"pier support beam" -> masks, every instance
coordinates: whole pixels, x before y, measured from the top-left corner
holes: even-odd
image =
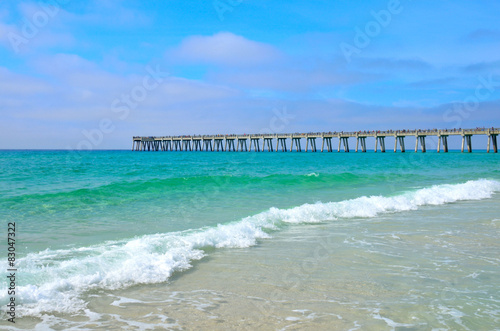
[[[235,144],[235,139],[226,139],[226,146],[225,151],[231,151],[235,152],[236,151]]]
[[[321,151],[322,153],[324,149],[324,145],[326,141],[326,143],[328,152],[332,152],[332,137],[323,137],[322,148],[321,147]]]
[[[205,147],[205,151],[213,151],[212,139],[203,139],[204,147]]]
[[[196,151],[200,151],[204,150],[202,148],[201,140],[194,140],[192,141],[193,147],[192,145],[192,150]]]
[[[442,136],[443,148],[445,153],[448,153],[448,142],[447,140],[448,136]]]
[[[397,148],[398,142],[399,140],[400,149],[403,154],[405,151],[405,147],[404,136],[395,136],[395,141],[394,150],[395,154],[397,152]]]
[[[310,142],[311,146],[311,150],[312,152],[316,152],[317,151],[316,146],[316,137],[308,137],[306,140],[306,148],[305,150],[307,153],[308,149],[308,145]]]
[[[263,144],[263,149],[262,147],[263,152],[265,149],[266,144],[268,148],[268,152],[272,152],[274,150],[273,147],[273,141],[272,143],[273,138],[262,138],[264,139]]]
[[[238,139],[237,147],[237,151],[244,151],[248,152],[248,150],[247,139]]]
[[[183,145],[183,149],[186,151],[191,151],[191,141],[189,140],[184,140],[182,141]]]
[[[276,152],[278,152],[278,146],[281,145],[281,148],[282,152],[287,152],[286,138],[279,138],[278,136],[277,141],[277,145]]]
[[[224,152],[224,148],[223,139],[214,139],[214,146],[213,151],[217,151],[218,152],[220,148],[222,152],[223,150]]]
[[[344,152],[349,152],[348,137],[340,137],[339,140],[338,152],[340,152],[341,143],[343,143],[344,147]]]
[[[385,136],[376,136],[375,139],[376,139],[375,143],[375,147],[374,152],[377,152],[377,148],[379,141],[380,143],[380,149],[382,153],[384,153],[386,152],[385,143]]]
[[[497,134],[491,134],[489,135],[488,136],[487,154],[488,153],[490,152],[490,142],[492,143],[493,147],[493,149],[494,153],[498,153],[497,142]]]
[[[361,148],[362,152],[366,152],[366,137],[357,137],[356,146],[356,150],[354,151],[358,152],[358,144],[361,143]]]
[[[293,146],[295,142],[296,147],[296,151],[299,152],[301,152],[301,138],[294,138],[292,137],[291,147],[290,152],[294,151],[293,150]]]
[[[472,146],[471,139],[472,135],[462,135],[462,142],[461,151],[463,154],[464,150],[465,144],[467,145],[467,149],[470,154],[472,151]]]
[[[415,151],[416,152],[418,152],[418,144],[420,140],[421,147],[421,151],[424,153],[426,152],[426,148],[425,139],[426,136],[416,136]]]
[[[252,145],[252,142],[254,147],[254,148],[256,152],[260,152],[261,151],[260,148],[260,138],[251,138],[250,145]],[[250,147],[250,152],[251,150],[251,146]]]

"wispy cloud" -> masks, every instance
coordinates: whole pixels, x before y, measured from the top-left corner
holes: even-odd
[[[468,41],[475,42],[496,42],[500,41],[500,30],[486,29],[477,29],[466,35],[464,39]]]
[[[311,69],[297,68],[280,68],[276,69],[252,70],[236,72],[227,72],[215,73],[209,76],[209,79],[229,85],[234,85],[242,88],[275,90],[276,91],[305,92],[314,90],[319,87],[332,86],[347,86],[366,79],[368,77],[334,70],[333,68],[323,68],[323,70],[316,68]]]
[[[406,85],[411,88],[424,89],[436,88],[436,87],[440,88],[448,86],[452,83],[457,81],[457,77],[446,77],[442,78],[438,78],[421,80],[410,83]]]
[[[212,64],[228,66],[249,66],[259,64],[268,64],[277,61],[283,56],[278,49],[268,44],[263,43],[250,40],[244,37],[228,32],[220,32],[210,36],[191,36],[183,40],[179,47],[167,52],[167,56],[173,56],[174,58],[183,62],[191,63]]]
[[[398,70],[396,71],[407,70],[417,71],[426,70],[430,70],[434,67],[430,63],[417,59],[386,58],[363,58],[359,60],[360,64],[360,68],[367,69],[374,69],[383,71],[387,71]]]
[[[464,72],[474,73],[489,72],[496,72],[500,71],[500,60],[496,61],[486,62],[475,63],[465,66],[463,69]]]

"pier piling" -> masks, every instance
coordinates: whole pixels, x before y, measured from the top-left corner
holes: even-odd
[[[283,137],[278,137],[277,140],[277,145],[276,152],[278,152],[278,145],[281,145],[281,148],[282,152],[287,152],[287,148],[286,141],[287,138]]]
[[[498,152],[497,145],[497,134],[491,134],[488,136],[487,153],[491,152],[490,151],[490,141],[493,145],[493,149],[494,153],[496,153]]]
[[[358,144],[362,145],[361,146],[361,150],[362,152],[366,152],[366,137],[359,137],[358,135],[356,142],[356,147],[355,152],[358,152]]]
[[[324,137],[323,140],[321,152],[323,152],[323,147],[326,141],[327,148],[327,151],[330,152],[334,151],[332,149],[332,137]]]
[[[400,150],[403,154],[405,151],[405,144],[404,140],[405,136],[395,136],[395,140],[394,151],[395,154],[397,152],[397,148],[398,142],[399,140]]]
[[[268,148],[268,152],[273,152],[273,141],[272,143],[273,138],[265,137],[264,136],[263,146],[263,150],[264,152],[264,147],[266,144]]]
[[[308,150],[308,145],[310,142],[311,146],[311,150],[312,152],[316,152],[317,151],[316,146],[316,137],[307,137],[306,142],[306,153]]]

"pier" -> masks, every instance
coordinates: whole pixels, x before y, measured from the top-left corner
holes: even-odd
[[[233,152],[251,152],[253,147],[254,152],[273,152],[293,152],[291,151],[302,152],[302,141],[305,140],[305,152],[317,152],[317,139],[321,139],[321,151],[333,152],[333,140],[338,139],[338,151],[350,152],[349,139],[356,140],[355,152],[366,152],[366,138],[375,138],[374,152],[386,152],[385,138],[394,137],[394,152],[400,151],[406,153],[405,140],[409,136],[415,138],[415,153],[420,149],[424,154],[427,150],[426,143],[426,137],[437,137],[437,152],[448,152],[448,136],[462,136],[461,152],[472,152],[472,135],[486,135],[488,139],[487,146],[488,154],[492,148],[494,153],[498,153],[498,136],[500,132],[500,128],[478,129],[424,130],[399,130],[377,131],[337,132],[272,134],[252,134],[202,135],[195,135],[147,137],[137,136],[133,137],[132,151],[205,151],[216,152],[220,151]]]

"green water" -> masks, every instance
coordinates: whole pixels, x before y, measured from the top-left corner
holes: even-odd
[[[0,151],[0,216],[5,222],[16,222],[16,239],[19,274],[19,313],[27,328],[46,325],[58,329],[95,325],[102,328],[133,326],[133,322],[167,328],[212,328],[225,325],[229,329],[258,327],[257,320],[267,321],[266,328],[275,329],[286,327],[365,329],[369,326],[382,329],[401,328],[490,329],[498,327],[500,304],[494,297],[499,281],[500,158],[497,154],[425,153],[242,153],[94,151],[90,152],[44,151]],[[116,308],[111,298],[122,298],[132,294],[141,302],[140,307],[161,306],[170,312],[175,307],[175,316],[150,321],[148,313]],[[210,318],[189,302],[200,302],[201,294],[209,305],[221,299]],[[321,238],[328,241],[320,260],[311,260]],[[282,280],[282,273],[287,271],[300,280],[295,287]],[[303,302],[304,308],[288,309],[284,302]],[[283,300],[270,300],[265,293],[279,293]],[[252,303],[254,296],[263,299],[264,309]],[[316,267],[314,273],[307,271],[308,263]],[[7,299],[6,291],[2,290],[2,305]],[[221,324],[209,324],[211,320],[222,320]],[[94,322],[87,311],[97,315]],[[152,293],[160,301],[150,301]],[[231,316],[225,313],[239,307]]]

